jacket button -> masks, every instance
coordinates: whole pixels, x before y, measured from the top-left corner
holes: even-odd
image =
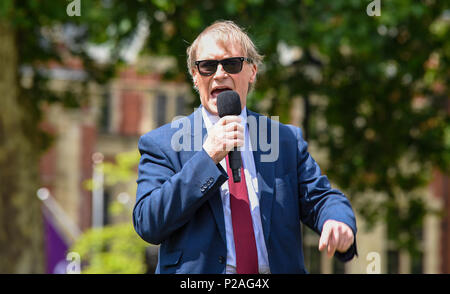
[[[219,259],[218,260],[220,264],[224,264],[225,262],[225,257],[223,256],[219,256]]]

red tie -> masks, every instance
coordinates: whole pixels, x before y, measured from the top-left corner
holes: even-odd
[[[230,206],[235,247],[236,259],[236,272],[239,274],[258,274],[258,260],[256,244],[254,233],[247,189],[244,172],[244,168],[241,168],[241,182],[235,183],[233,180],[232,172],[229,165],[228,154],[226,157],[229,190],[230,194]]]

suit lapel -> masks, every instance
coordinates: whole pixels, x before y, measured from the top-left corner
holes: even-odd
[[[194,151],[192,155],[196,152],[202,150],[202,147],[207,131],[203,120],[201,108],[200,106],[193,114],[189,116],[191,124],[191,137],[192,135],[191,145]],[[217,189],[211,197],[209,198],[208,203],[210,207],[219,231],[220,235],[226,244],[225,226],[224,215],[222,201],[220,193],[220,189]]]
[[[271,215],[274,194],[275,162],[261,162],[261,155],[270,153],[272,151],[261,151],[259,147],[260,137],[259,135],[260,131],[267,133],[268,142],[270,142],[270,125],[267,118],[251,111],[247,110],[247,117],[253,120],[254,126],[249,125],[249,134],[252,145],[253,155],[258,183],[258,194],[260,205],[260,209],[261,219],[265,241],[267,245],[270,233]],[[193,149],[192,156],[202,148],[203,140],[207,134],[200,106],[189,118],[191,125],[191,134],[192,138],[191,142]],[[208,202],[210,207],[222,239],[226,243],[224,215],[222,201],[220,193],[220,188],[209,198]],[[258,120],[261,116],[265,119]],[[261,128],[261,123],[263,124]]]
[[[268,118],[247,110],[248,121],[249,123],[249,118],[253,121],[248,124],[250,137],[252,145],[253,154],[258,183],[258,192],[260,208],[261,220],[266,244],[268,244],[269,235],[270,235],[271,214],[274,195],[275,163],[273,162],[261,162],[261,154],[270,153],[270,151],[263,152],[259,147],[260,138],[259,133],[264,131],[267,135],[268,141],[270,141],[270,125],[267,125]],[[258,119],[262,117],[261,121]]]

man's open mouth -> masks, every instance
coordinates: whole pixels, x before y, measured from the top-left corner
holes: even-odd
[[[229,90],[231,90],[231,88],[225,87],[222,87],[214,89],[211,91],[211,97],[215,98],[222,92]]]

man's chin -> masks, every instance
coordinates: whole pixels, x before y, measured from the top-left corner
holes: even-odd
[[[216,99],[214,98],[210,98],[210,99],[206,105],[203,105],[208,112],[213,115],[218,115],[217,105],[216,103]]]

